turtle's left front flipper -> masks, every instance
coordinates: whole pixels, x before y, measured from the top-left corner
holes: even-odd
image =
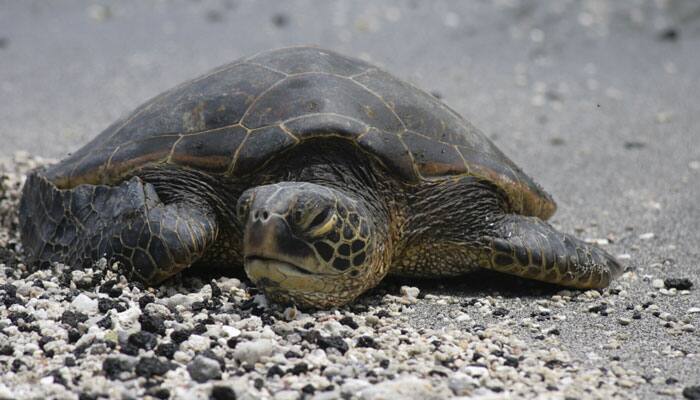
[[[598,247],[586,243],[574,237],[557,231],[552,226],[538,218],[511,214],[506,216],[498,229],[502,234],[498,237],[485,237],[485,247],[481,261],[482,266],[497,271],[537,280],[578,288],[602,288],[608,286],[611,281],[622,273],[623,269],[616,259]]]
[[[166,204],[160,199],[153,186],[135,177],[116,186],[80,185],[71,189],[61,190],[37,172],[28,175],[20,205],[20,220],[22,241],[29,263],[60,262],[74,266],[88,264],[102,257],[121,262],[140,279],[149,284],[155,284],[175,274],[195,262],[216,239],[218,230],[215,216],[205,202],[194,198]]]

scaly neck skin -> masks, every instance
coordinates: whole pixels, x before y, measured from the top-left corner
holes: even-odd
[[[507,203],[503,195],[492,185],[473,177],[464,177],[459,179],[442,182],[427,183],[417,188],[409,194],[407,199],[409,207],[412,211],[406,221],[405,234],[400,247],[414,247],[428,242],[449,243],[465,247],[473,247],[478,245],[481,238],[490,234],[495,234],[499,221],[506,211]]]
[[[138,170],[135,174],[145,181],[154,185],[162,201],[166,203],[185,202],[207,206],[216,214],[222,227],[236,220],[235,211],[235,205],[239,196],[245,189],[244,185],[226,182],[222,183],[220,178],[201,171],[164,165],[154,165]]]

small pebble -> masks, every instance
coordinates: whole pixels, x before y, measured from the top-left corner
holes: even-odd
[[[689,279],[685,278],[668,278],[663,281],[666,288],[673,288],[679,290],[688,290],[692,288],[693,284]]]
[[[177,350],[178,349],[176,344],[172,343],[161,343],[156,347],[155,352],[156,355],[162,356],[168,359],[172,359],[174,355]]]
[[[403,285],[400,289],[401,294],[405,297],[411,299],[417,299],[420,293],[420,289],[416,287],[404,286]]]
[[[509,314],[510,310],[504,308],[498,307],[500,308],[496,308],[492,313],[493,316],[499,317],[503,317]]]
[[[333,348],[337,349],[341,354],[345,354],[348,350],[348,346],[342,338],[338,336],[331,336],[329,337],[322,337],[318,338],[317,344],[318,344],[320,348],[324,349]]]
[[[691,400],[700,400],[700,385],[696,385],[694,386],[688,386],[683,389],[682,393],[684,397],[685,398]]]
[[[181,343],[189,339],[189,337],[192,335],[192,331],[187,329],[180,329],[182,330],[177,330],[173,331],[170,335],[171,340],[176,343]]]
[[[236,400],[237,398],[235,392],[231,387],[225,386],[213,386],[211,392],[211,398],[214,400]]]
[[[221,379],[221,367],[219,362],[203,356],[196,356],[192,362],[187,365],[187,370],[192,379],[200,383],[203,383],[213,379]]]
[[[156,334],[160,335],[164,335],[166,330],[163,318],[155,315],[143,314],[139,317],[139,321],[143,330]]]
[[[655,234],[651,232],[647,232],[647,233],[640,234],[638,237],[642,240],[649,240],[654,238],[655,236]]]
[[[260,361],[263,357],[269,357],[275,351],[276,347],[274,341],[264,339],[241,343],[236,346],[233,352],[233,357],[239,361],[246,362],[253,364]]]
[[[133,369],[130,363],[123,359],[118,358],[114,357],[110,357],[105,359],[102,365],[102,370],[107,378],[112,379],[117,379],[124,373],[129,372]]]
[[[357,339],[357,347],[374,348],[376,349],[380,347],[379,346],[373,338],[369,336],[362,336]]]
[[[81,293],[72,300],[71,304],[71,308],[76,311],[88,315],[92,315],[97,314],[98,310],[98,301],[90,298],[84,294]]]
[[[284,312],[284,317],[286,321],[291,321],[295,319],[298,313],[296,307],[287,307]]]
[[[147,378],[164,375],[166,373],[170,370],[176,368],[176,366],[170,363],[161,361],[157,358],[153,357],[142,357],[136,365],[135,369],[135,373],[140,376]]]
[[[141,331],[130,335],[128,338],[128,343],[138,348],[143,349],[149,350],[155,348],[157,344],[157,338],[154,334],[145,331]]]
[[[339,320],[339,321],[342,325],[346,325],[352,329],[357,329],[360,327],[359,326],[352,317],[348,316],[346,316]]]

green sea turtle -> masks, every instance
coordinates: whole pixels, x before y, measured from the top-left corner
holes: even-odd
[[[346,304],[390,274],[419,277],[458,276],[479,267],[576,288],[603,288],[622,271],[619,263],[602,250],[556,230],[545,221],[555,212],[555,202],[476,128],[436,98],[367,63],[318,48],[296,47],[266,52],[228,64],[155,97],[104,131],[61,163],[30,173],[24,187],[20,210],[22,242],[29,262],[44,264],[56,261],[80,266],[103,257],[123,263],[134,277],[154,285],[190,266],[243,266],[249,278],[273,300],[325,308]]]

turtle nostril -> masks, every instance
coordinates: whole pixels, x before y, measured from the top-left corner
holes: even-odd
[[[252,212],[252,221],[258,221],[265,222],[269,219],[271,215],[270,212],[264,209],[258,209]]]

